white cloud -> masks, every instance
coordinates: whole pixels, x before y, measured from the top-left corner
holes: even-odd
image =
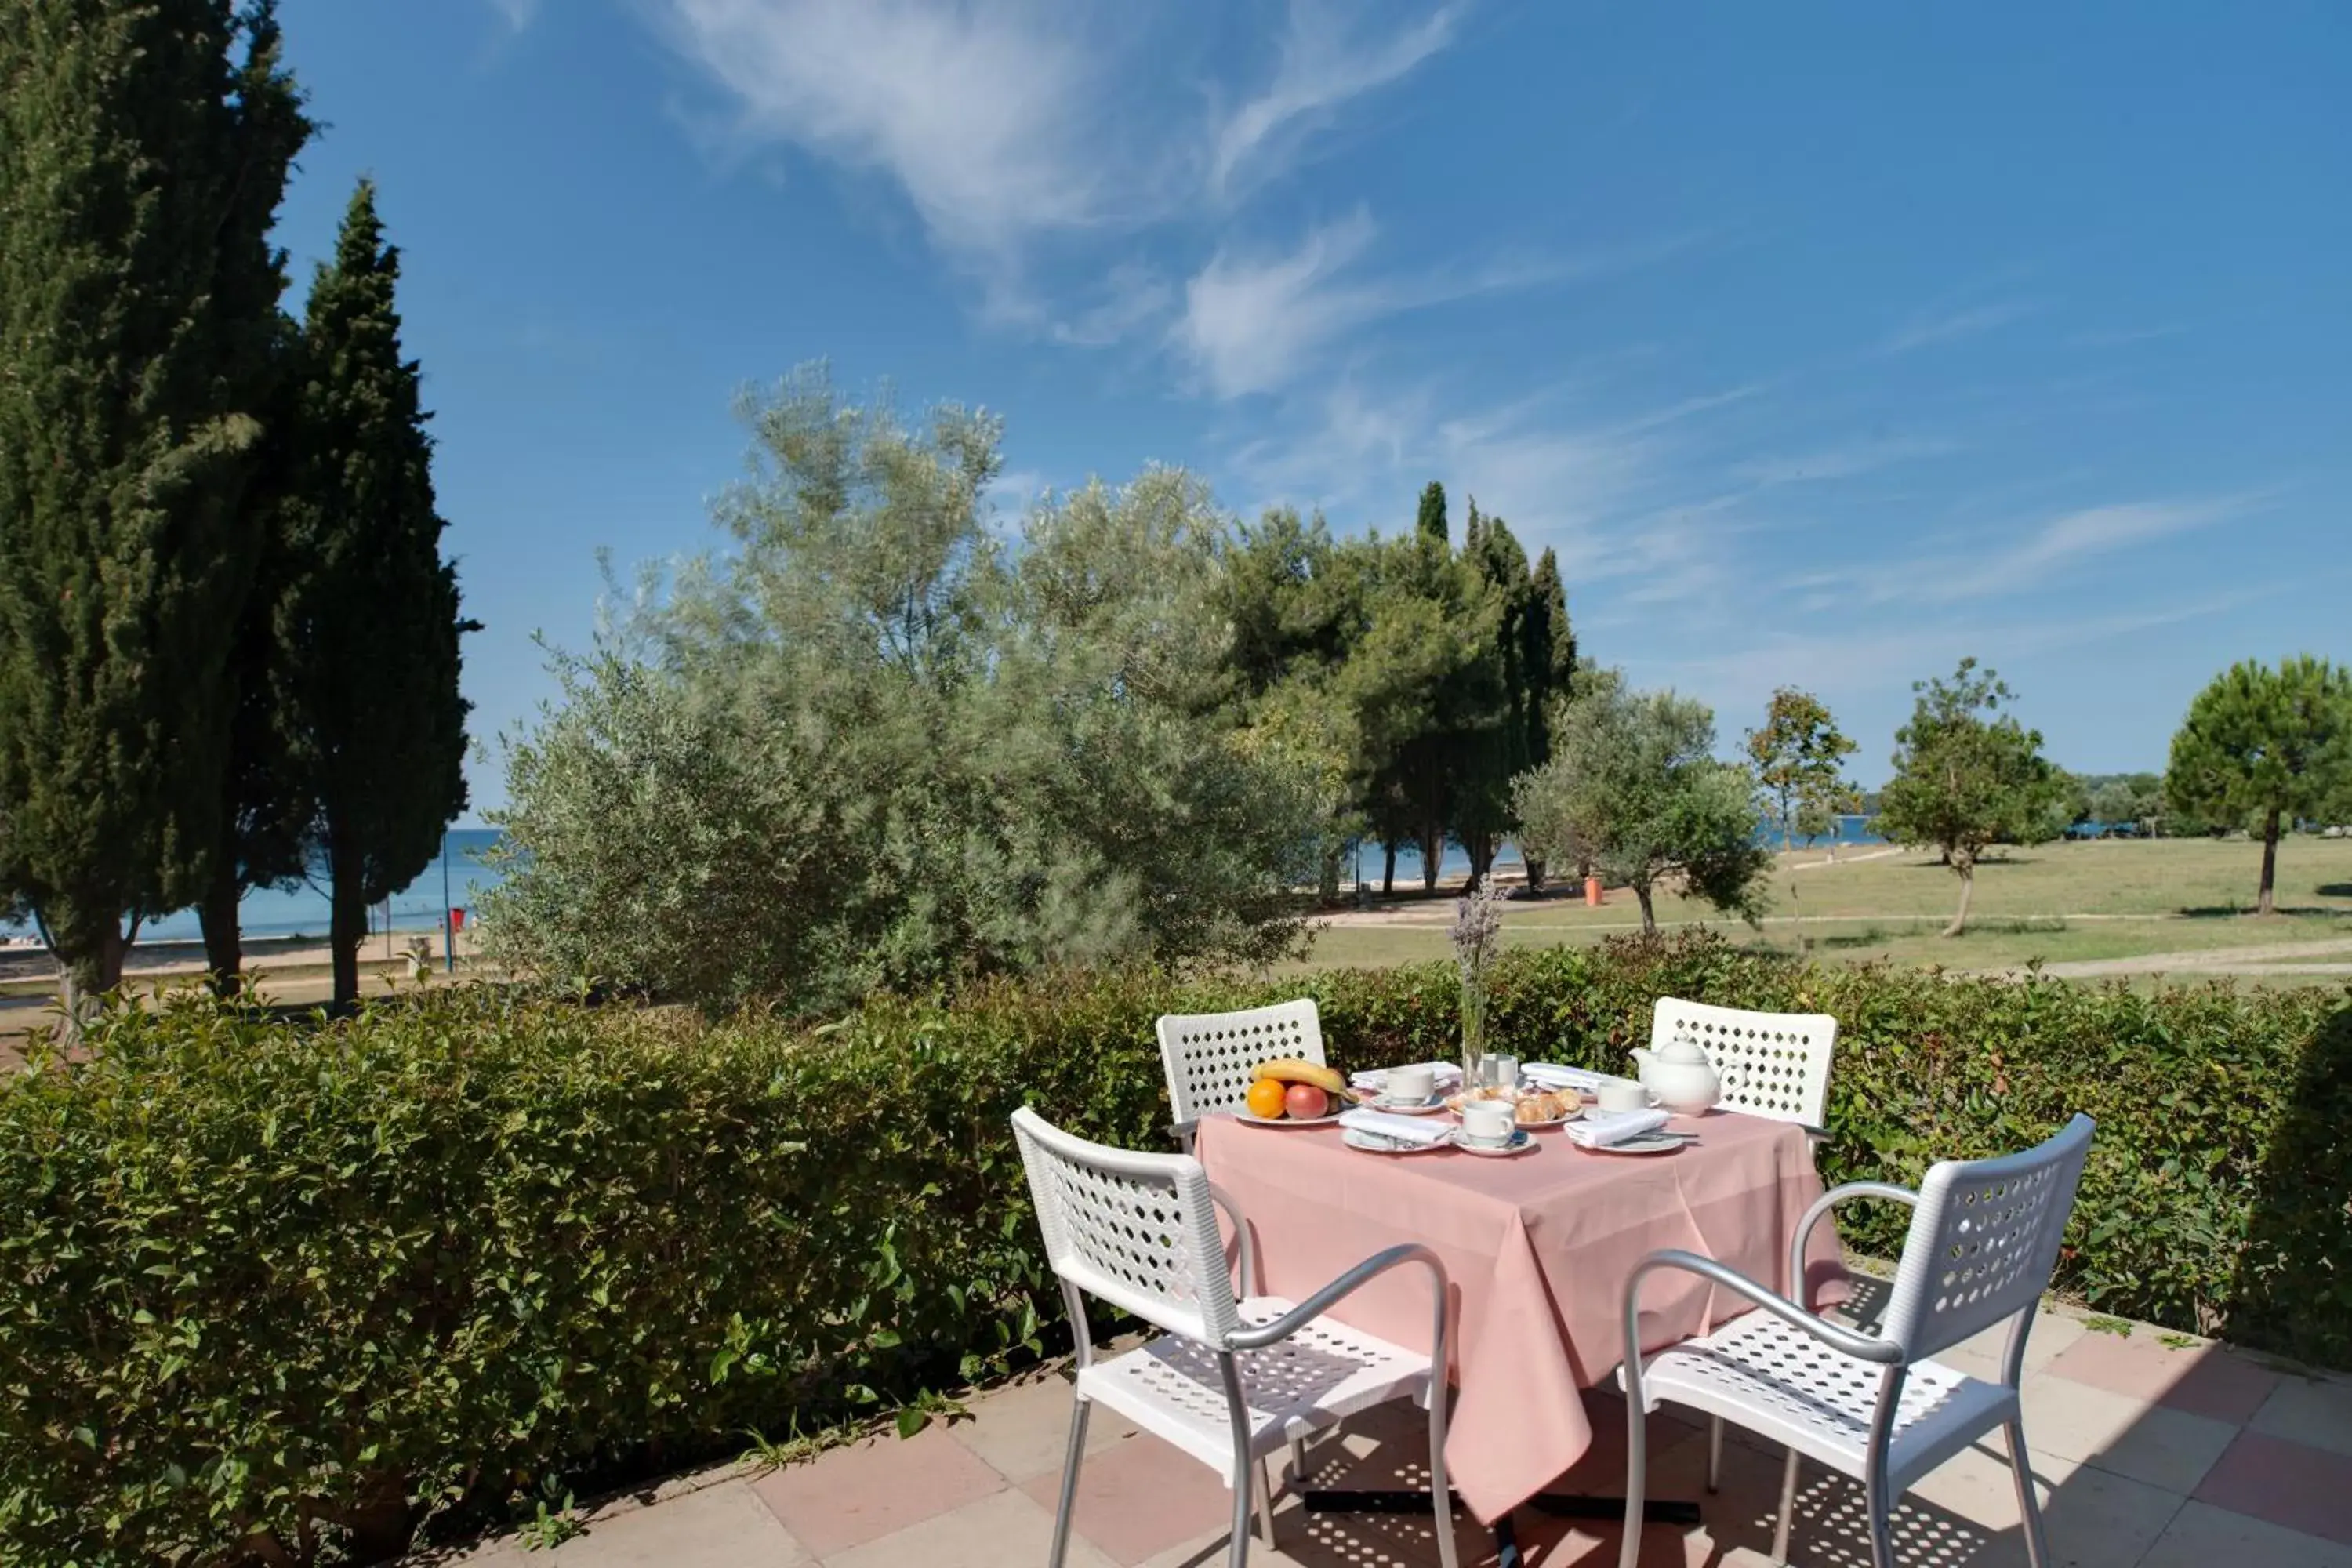
[[[539,10],[539,0],[488,0],[488,4],[497,11],[512,31],[520,32],[526,29],[534,19]]]
[[[2014,321],[2032,312],[2034,307],[2023,301],[2001,301],[1918,316],[1889,335],[1880,345],[1883,353],[1901,353],[1978,335]]]
[[[1101,60],[1078,12],[1055,0],[997,0],[996,4],[951,5],[912,0],[665,0],[679,49],[728,89],[739,104],[747,132],[787,140],[854,166],[881,170],[897,179],[935,237],[950,248],[1001,258],[1034,232],[1098,223],[1121,204],[1111,179],[1117,158],[1100,113]]]
[[[2239,497],[2209,500],[2126,503],[2101,506],[2071,512],[2051,521],[2001,560],[2002,574],[2045,571],[2085,557],[2213,525],[2246,513],[2252,498]]]
[[[1757,485],[1766,487],[1852,478],[1906,461],[1948,454],[1958,449],[1955,442],[1932,438],[1896,438],[1841,445],[1787,458],[1762,458],[1741,463],[1733,469],[1736,476]]]
[[[1246,164],[1260,162],[1280,163],[1308,133],[1327,122],[1339,105],[1402,77],[1453,41],[1458,9],[1446,5],[1391,37],[1367,39],[1353,36],[1346,25],[1350,10],[1309,0],[1295,0],[1276,77],[1263,93],[1240,105],[1217,132],[1208,178],[1212,190],[1229,191]]]
[[[1122,341],[1164,317],[1174,305],[1174,289],[1157,269],[1139,262],[1125,262],[1112,268],[1093,297],[1093,301],[1066,319],[1055,321],[1047,333],[1056,342],[1081,347],[1104,347]]]

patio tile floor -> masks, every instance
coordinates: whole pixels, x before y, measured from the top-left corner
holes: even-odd
[[[2216,1345],[2169,1346],[2150,1328],[2125,1336],[2084,1331],[2080,1316],[2060,1309],[2039,1318],[2030,1345],[2026,1427],[2056,1568],[2352,1568],[2352,1381],[2274,1368]],[[483,1544],[456,1559],[496,1568],[1045,1568],[1069,1411],[1066,1380],[1046,1373],[970,1400],[971,1417],[906,1440],[878,1437],[760,1477],[735,1466],[588,1510],[584,1533],[551,1552],[528,1552],[514,1539]],[[1090,1427],[1069,1568],[1213,1568],[1224,1561],[1230,1494],[1206,1468],[1098,1411]],[[1723,1490],[1703,1492],[1704,1433],[1668,1416],[1652,1420],[1653,1495],[1698,1500],[1705,1522],[1690,1531],[1653,1526],[1643,1536],[1643,1568],[1763,1568],[1779,1489],[1779,1457],[1755,1443],[1727,1442]],[[2018,1505],[1998,1436],[1958,1456],[1906,1498],[1896,1526],[1904,1568],[2024,1568]],[[1306,1515],[1286,1490],[1276,1511],[1276,1551],[1254,1542],[1250,1561],[1276,1568],[1434,1568],[1430,1519]],[[1319,1481],[1353,1485],[1425,1484],[1417,1412],[1374,1411],[1313,1446],[1308,1466]],[[1860,1489],[1810,1465],[1803,1473],[1791,1562],[1825,1568],[1870,1568]],[[1527,1568],[1614,1568],[1621,1526],[1612,1521],[1565,1521],[1523,1508],[1516,1522]],[[1597,1443],[1560,1489],[1614,1491],[1622,1474],[1622,1404],[1591,1394]],[[1493,1537],[1465,1518],[1455,1526],[1464,1568],[1491,1568]],[[1958,1349],[1949,1359],[1976,1370],[2000,1350],[1992,1341]]]

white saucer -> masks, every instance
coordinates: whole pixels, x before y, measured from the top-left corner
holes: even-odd
[[[1393,1102],[1384,1095],[1377,1096],[1364,1103],[1368,1108],[1389,1113],[1413,1116],[1432,1114],[1448,1110],[1444,1096],[1433,1093],[1427,1100],[1415,1102]]]
[[[1541,1145],[1528,1130],[1523,1127],[1517,1131],[1511,1142],[1498,1147],[1488,1147],[1476,1144],[1458,1133],[1451,1146],[1464,1152],[1487,1158],[1508,1158],[1533,1152]]]
[[[1423,1145],[1392,1144],[1371,1135],[1365,1134],[1354,1128],[1345,1128],[1343,1131],[1343,1141],[1349,1147],[1364,1152],[1386,1155],[1402,1155],[1426,1153],[1455,1146],[1454,1139],[1449,1135]]]
[[[1324,1115],[1309,1118],[1298,1118],[1286,1116],[1280,1118],[1262,1118],[1244,1109],[1234,1112],[1236,1120],[1246,1124],[1273,1128],[1303,1127],[1327,1124],[1336,1121],[1343,1112],[1339,1110],[1328,1110]]]

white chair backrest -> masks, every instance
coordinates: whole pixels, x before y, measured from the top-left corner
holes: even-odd
[[[1274,1005],[1230,1013],[1160,1016],[1156,1025],[1174,1120],[1181,1123],[1242,1107],[1256,1065],[1273,1058],[1296,1058],[1322,1066],[1326,1061],[1317,1004],[1309,997]]]
[[[1825,1125],[1826,1098],[1838,1024],[1833,1016],[1745,1011],[1664,997],[1654,1005],[1651,1047],[1654,1049],[1670,1044],[1678,1029],[1691,1034],[1727,1080],[1720,1104],[1727,1109],[1819,1128]]]
[[[2031,1150],[1983,1161],[1937,1163],[1925,1176],[1883,1323],[1882,1335],[1902,1346],[1908,1362],[1932,1355],[1964,1338],[2034,1306],[2050,1280],[2094,1131],[2092,1119],[2077,1113],[2062,1131]]]
[[[1228,1265],[1203,1168],[1190,1155],[1134,1152],[1097,1144],[1057,1129],[1024,1105],[1012,1118],[1034,1201],[1050,1265],[1057,1276],[1084,1293],[1117,1305],[1172,1333],[1221,1347],[1240,1324]]]

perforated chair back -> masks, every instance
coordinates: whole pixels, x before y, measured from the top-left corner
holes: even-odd
[[[2091,1118],[2078,1113],[2059,1133],[2031,1150],[1983,1161],[1937,1163],[1926,1175],[1883,1322],[1882,1336],[1902,1346],[1906,1362],[1918,1361],[2035,1305],[2051,1277],[2095,1130]]]
[[[1221,1348],[1239,1325],[1237,1306],[1204,1171],[1191,1155],[1135,1152],[1098,1144],[1055,1128],[1025,1106],[1012,1116],[1051,1267],[1059,1278],[1076,1289],[1122,1308],[1170,1332]]]
[[[1687,1032],[1701,1047],[1725,1082],[1721,1108],[1818,1128],[1825,1125],[1828,1084],[1838,1026],[1834,1016],[1746,1011],[1664,997],[1654,1005],[1651,1046],[1654,1049],[1672,1042],[1677,1031]]]
[[[1270,1059],[1296,1058],[1322,1066],[1326,1061],[1317,1004],[1309,997],[1268,1006],[1228,1013],[1160,1016],[1157,1030],[1174,1120],[1181,1124],[1242,1107],[1256,1065]]]

